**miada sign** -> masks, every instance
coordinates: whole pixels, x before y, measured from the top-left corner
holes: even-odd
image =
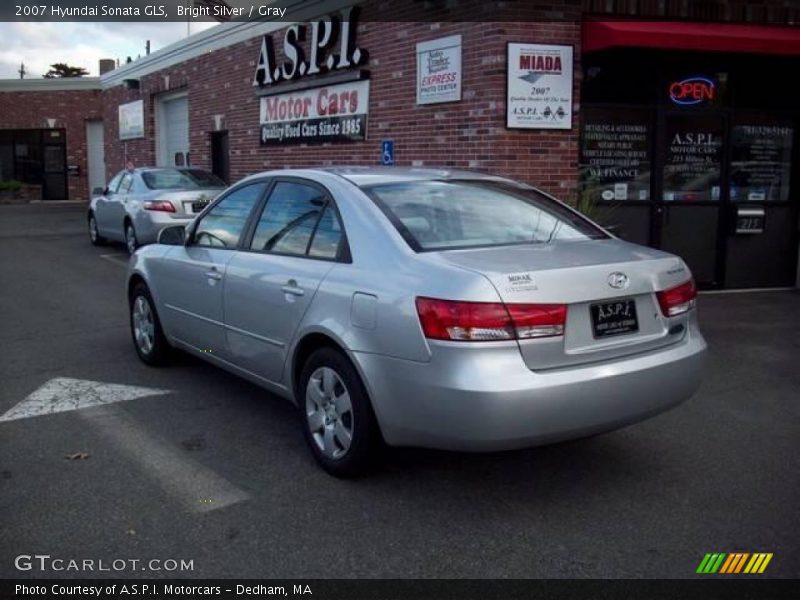
[[[355,41],[357,8],[349,7],[307,25],[297,24],[287,27],[283,35],[282,48],[286,61],[279,66],[276,62],[272,37],[268,35],[263,36],[253,81],[253,86],[262,87],[302,77],[358,66],[366,62],[367,52],[357,47]],[[306,39],[306,28],[310,28],[308,51],[308,58],[301,42]]]
[[[716,87],[713,81],[704,77],[692,77],[687,79],[672,82],[669,86],[669,95],[672,102],[679,105],[695,105],[713,101],[717,98]]]

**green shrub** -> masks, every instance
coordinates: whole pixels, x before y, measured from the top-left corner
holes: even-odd
[[[10,191],[14,192],[19,190],[22,186],[22,182],[15,180],[7,180],[5,181],[0,181],[0,191]]]

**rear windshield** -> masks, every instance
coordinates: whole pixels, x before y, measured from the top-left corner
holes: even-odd
[[[603,239],[608,237],[603,231],[558,203],[533,190],[495,182],[450,180],[446,181],[431,180],[372,185],[365,189],[415,251],[421,251],[520,244],[539,244],[557,241]]]
[[[158,170],[143,171],[142,178],[149,189],[157,190],[166,189],[194,189],[220,187],[225,187],[225,183],[215,175],[207,171],[196,169],[162,169]]]

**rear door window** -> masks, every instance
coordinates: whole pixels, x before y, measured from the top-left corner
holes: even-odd
[[[257,225],[250,247],[253,250],[283,254],[306,255],[313,234],[327,201],[325,195],[319,188],[301,183],[281,181],[277,183],[271,193]]]
[[[336,259],[339,255],[343,240],[343,232],[333,206],[329,204],[323,212],[318,224],[308,252],[309,256],[319,258]]]

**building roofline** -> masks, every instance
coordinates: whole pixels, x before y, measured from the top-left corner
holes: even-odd
[[[136,79],[197,57],[212,51],[220,49],[279,30],[294,22],[304,22],[354,4],[358,4],[361,0],[312,0],[300,1],[288,8],[283,18],[279,21],[272,20],[258,21],[235,21],[225,22],[187,37],[132,62],[124,64],[100,77],[102,89],[108,89],[122,84],[125,79]]]
[[[46,91],[66,91],[97,90],[101,89],[101,82],[99,77],[66,77],[64,78],[13,79],[0,79],[0,92],[23,92]]]

